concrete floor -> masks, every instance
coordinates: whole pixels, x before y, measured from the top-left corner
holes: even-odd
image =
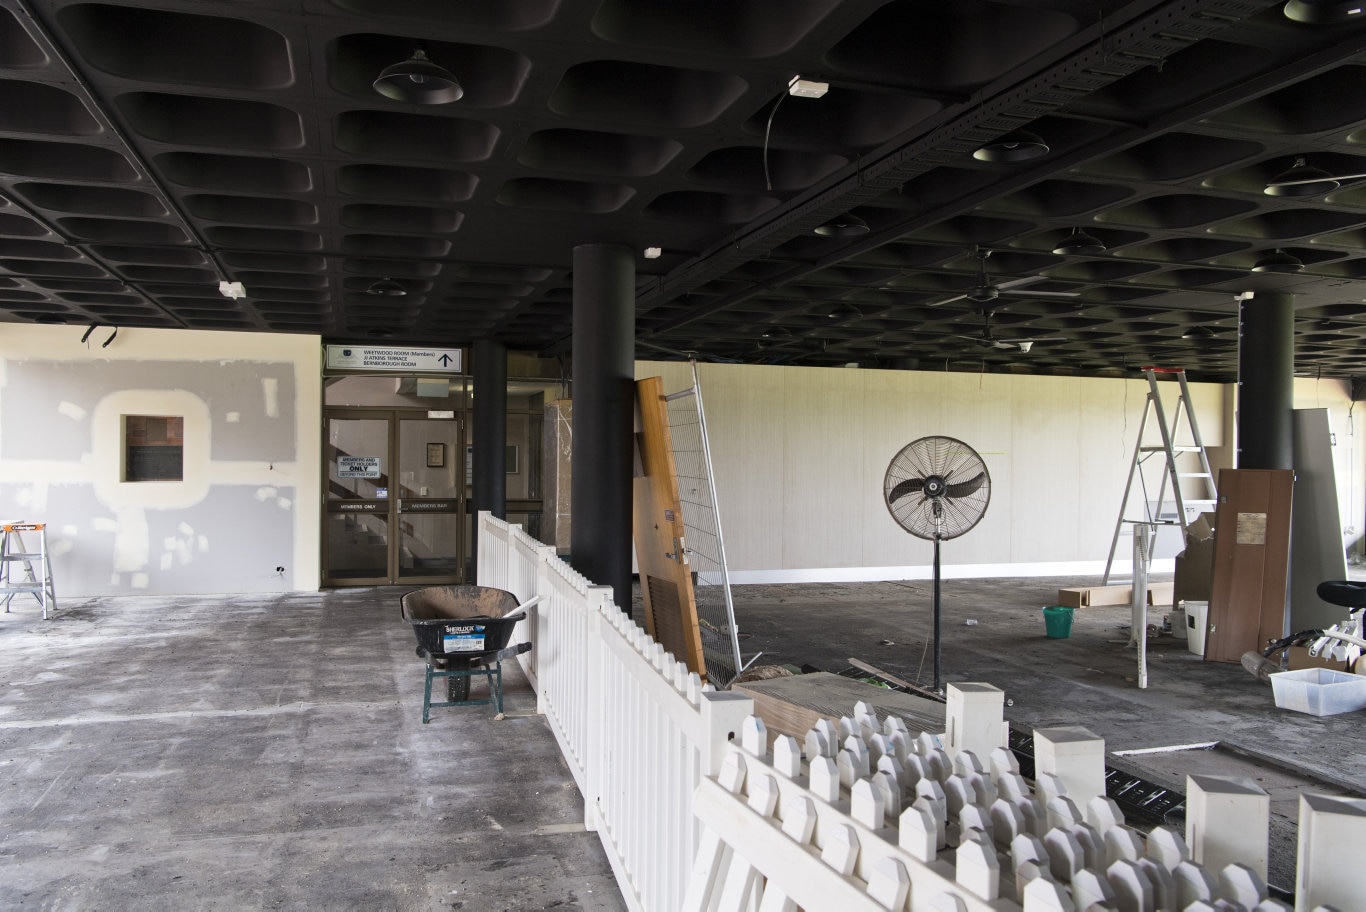
[[[31,600],[0,616],[0,805],[0,909],[109,909],[620,910],[625,908],[596,835],[582,827],[582,801],[516,662],[505,663],[505,721],[487,706],[434,709],[430,725],[421,724],[423,669],[411,630],[399,617],[398,590],[348,590],[278,597],[114,598],[64,602],[53,620],[43,622]]]
[[[430,909],[624,909],[596,835],[583,831],[581,800],[523,677],[507,662],[506,720],[494,721],[491,707],[435,709],[431,725],[420,724],[423,665],[398,611],[399,588],[263,596],[98,599],[65,602],[53,621],[41,621],[31,601],[0,617],[0,820],[0,907],[56,909]],[[1152,642],[1149,689],[1136,688],[1126,607],[1078,610],[1069,639],[1046,638],[1040,607],[1054,603],[1059,586],[1097,584],[1093,578],[944,581],[943,680],[987,681],[1007,690],[1012,725],[1084,724],[1105,738],[1110,752],[1216,741],[1229,750],[1115,757],[1113,763],[1168,787],[1183,788],[1186,771],[1253,776],[1273,791],[1271,883],[1292,886],[1295,800],[1301,790],[1354,794],[1366,779],[1366,753],[1359,750],[1360,713],[1318,718],[1276,709],[1269,689],[1238,667],[1202,662],[1171,638]],[[744,656],[838,672],[855,656],[902,677],[929,684],[930,582],[740,586],[734,594]]]

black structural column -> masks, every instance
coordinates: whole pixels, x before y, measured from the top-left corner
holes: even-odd
[[[506,483],[505,462],[507,390],[507,352],[504,343],[491,340],[478,340],[473,346],[473,404],[472,427],[473,446],[472,495],[469,512],[471,527],[477,532],[477,511],[487,511],[500,519],[506,519]],[[477,562],[477,541],[470,551],[473,561]]]
[[[1238,444],[1237,467],[1244,469],[1293,469],[1292,411],[1293,407],[1293,294],[1257,292],[1251,299],[1240,302],[1240,349],[1238,371]]]
[[[634,417],[634,304],[635,265],[633,251],[620,245],[590,244],[573,248],[573,325],[572,329],[573,433],[570,557],[573,567],[594,583],[613,586],[616,604],[629,614],[631,598],[632,484]]]

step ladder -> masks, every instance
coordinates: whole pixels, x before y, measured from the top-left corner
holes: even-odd
[[[21,593],[30,593],[42,605],[43,618],[47,620],[56,606],[55,591],[47,549],[45,523],[32,523],[10,522],[0,525],[0,594],[7,614],[10,610],[10,603],[14,596]],[[27,532],[31,540],[36,537],[37,551],[31,551],[24,545],[23,536]]]
[[[1187,508],[1198,504],[1213,505],[1216,499],[1215,482],[1198,426],[1184,369],[1144,367],[1149,388],[1102,583],[1108,585],[1121,531],[1126,524],[1146,524],[1155,535],[1159,526],[1179,526],[1183,540],[1189,523]],[[1158,379],[1160,375],[1176,378],[1179,389],[1179,397],[1169,422],[1162,399]],[[1183,480],[1204,480],[1210,496],[1190,499],[1182,487]],[[1145,430],[1150,415],[1155,415],[1161,438],[1161,445],[1145,443]],[[1199,471],[1178,471],[1177,457],[1182,454],[1197,454]],[[1149,497],[1153,461],[1161,454],[1161,474],[1157,481],[1157,497]],[[1142,497],[1141,510],[1131,503],[1136,477]],[[1149,547],[1145,553],[1145,573],[1150,568],[1153,548]],[[1183,420],[1190,443],[1176,443],[1181,436]],[[1170,518],[1166,508],[1169,501],[1175,505],[1175,519]]]

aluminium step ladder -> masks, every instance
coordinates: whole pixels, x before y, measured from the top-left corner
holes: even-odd
[[[1149,387],[1119,514],[1106,563],[1102,584],[1108,585],[1121,532],[1125,524],[1145,524],[1156,534],[1158,526],[1179,526],[1183,540],[1190,521],[1186,510],[1199,504],[1212,505],[1217,498],[1214,478],[1198,426],[1184,369],[1144,367]],[[1179,395],[1171,418],[1168,422],[1158,383],[1159,374],[1173,377],[1178,381]],[[1162,458],[1156,498],[1149,497],[1149,475],[1144,473],[1151,460],[1160,454]],[[1208,497],[1189,498],[1182,487],[1182,481],[1200,479],[1207,485]],[[1144,432],[1150,415],[1155,415],[1161,439],[1161,444],[1145,444]],[[1176,458],[1183,454],[1194,454],[1198,459],[1199,471],[1179,471]],[[1136,476],[1142,496],[1142,515],[1138,516],[1131,501]],[[1190,442],[1177,444],[1183,419]],[[1151,563],[1153,550],[1150,546],[1145,552],[1145,574]],[[1168,498],[1176,507],[1174,519],[1167,512]]]
[[[56,609],[56,596],[48,553],[44,523],[7,522],[0,525],[0,594],[7,614],[10,610],[10,603],[14,596],[21,593],[30,593],[42,605],[43,618],[48,619],[51,611]],[[23,532],[37,538],[37,551],[31,551],[24,545]]]

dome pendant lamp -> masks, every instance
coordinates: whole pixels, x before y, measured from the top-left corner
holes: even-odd
[[[1048,154],[1050,147],[1037,135],[1026,130],[1014,130],[982,146],[972,154],[976,160],[988,162],[1019,162],[1028,161]]]
[[[394,100],[425,105],[435,105],[451,103],[461,98],[465,92],[451,72],[429,60],[423,50],[415,49],[409,59],[385,68],[374,82],[373,87],[378,93]]]
[[[1362,17],[1366,6],[1361,0],[1296,0],[1289,0],[1283,11],[1286,17],[1294,21],[1312,24],[1325,24],[1342,22]]]

